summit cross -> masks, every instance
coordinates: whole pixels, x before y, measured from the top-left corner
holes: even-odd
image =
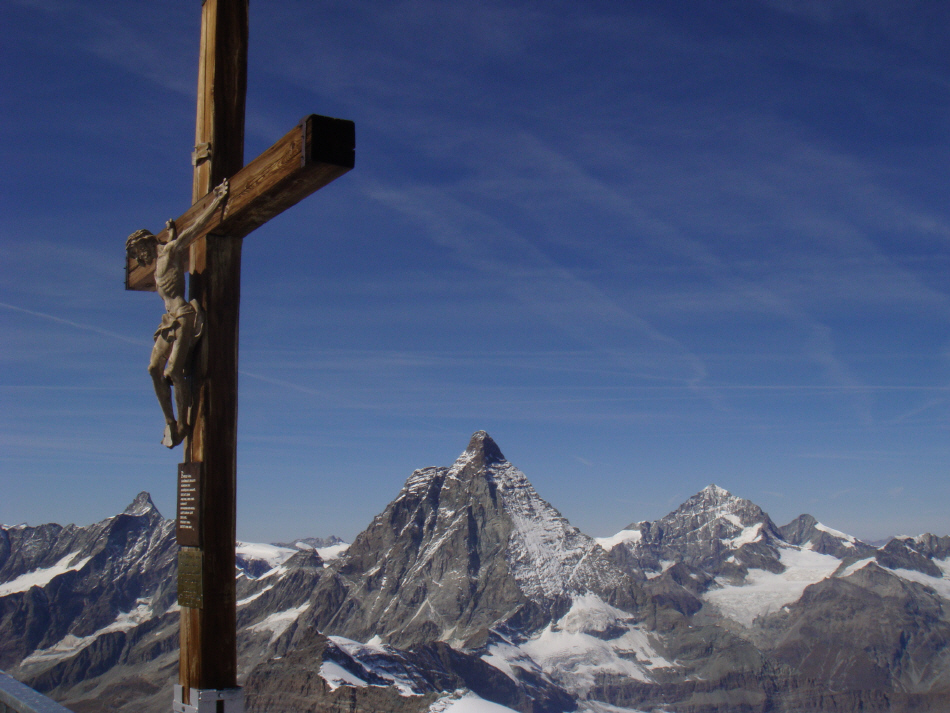
[[[351,169],[354,164],[355,130],[353,122],[311,115],[246,166],[243,161],[248,29],[248,0],[203,0],[200,48],[192,206],[155,236],[144,230],[129,237],[145,235],[152,245],[147,249],[129,247],[126,258],[126,290],[158,291],[167,304],[149,368],[167,421],[172,408],[169,391],[174,386],[178,422],[166,426],[166,446],[184,442],[184,462],[179,466],[178,509],[180,636],[179,685],[175,687],[173,710],[177,713],[242,713],[244,699],[237,683],[235,573],[238,328],[242,237]],[[184,301],[183,273],[190,270],[190,301]]]

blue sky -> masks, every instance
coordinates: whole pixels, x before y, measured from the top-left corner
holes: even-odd
[[[451,464],[475,430],[486,429],[547,500],[589,535],[609,535],[634,520],[658,518],[712,481],[763,506],[780,525],[807,511],[831,526],[868,538],[926,531],[950,534],[950,282],[950,62],[950,3],[786,0],[613,2],[252,1],[246,159],[254,157],[310,112],[351,119],[357,124],[357,168],[245,239],[242,285],[238,535],[259,542],[335,533],[351,539],[393,498],[413,468]],[[189,207],[200,3],[84,0],[0,0],[5,39],[0,51],[0,334],[0,522],[92,522],[120,511],[140,490],[149,490],[164,515],[173,516],[177,452],[160,446],[162,421],[144,366],[163,307],[155,294],[122,291],[124,237],[139,227],[157,228]]]

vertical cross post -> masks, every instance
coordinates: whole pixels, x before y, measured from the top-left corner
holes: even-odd
[[[242,238],[211,234],[191,245],[191,297],[198,300],[206,316],[206,331],[195,358],[193,429],[185,444],[185,461],[201,464],[199,513],[202,607],[181,607],[179,680],[184,704],[189,702],[190,689],[229,689],[237,686],[235,576],[238,329]],[[235,175],[243,166],[244,118],[247,76],[248,0],[203,0],[199,68],[192,204],[198,201],[225,178]]]

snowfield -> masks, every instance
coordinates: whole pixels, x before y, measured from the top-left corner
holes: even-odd
[[[642,681],[652,681],[651,669],[672,666],[655,649],[647,633],[631,623],[631,615],[604,602],[595,595],[588,593],[575,597],[571,608],[559,621],[549,625],[530,640],[517,646],[506,644],[492,645],[484,660],[514,678],[512,667],[526,668],[539,666],[547,674],[573,692],[589,690],[594,685],[596,675],[607,672],[623,675]],[[615,629],[618,635],[606,640],[603,637]]]
[[[732,548],[737,549],[741,548],[743,545],[752,543],[759,540],[762,536],[761,532],[763,525],[762,523],[755,523],[754,525],[743,528],[741,532],[733,538],[729,540],[725,540],[724,544]]]
[[[248,627],[248,631],[259,633],[262,632],[271,632],[270,644],[276,641],[299,617],[304,611],[310,607],[310,603],[308,602],[297,607],[283,611],[274,613],[270,615],[258,623]]]
[[[329,562],[339,558],[347,549],[350,546],[349,543],[342,543],[326,547],[315,548],[320,557],[325,562]]]
[[[428,709],[429,713],[515,713],[514,709],[484,700],[472,692],[457,692],[451,696],[436,700]]]
[[[367,682],[348,671],[335,662],[329,661],[324,661],[320,667],[319,674],[328,684],[330,690],[334,690],[342,685],[346,685],[354,687],[367,687]]]
[[[260,560],[266,562],[271,569],[275,568],[281,565],[298,552],[298,550],[269,544],[257,543],[238,542],[236,545],[236,555],[241,556],[249,560]]]
[[[610,537],[598,538],[594,539],[604,550],[609,551],[619,544],[623,543],[626,544],[628,543],[633,544],[642,540],[642,532],[639,530],[623,530]]]
[[[818,582],[833,574],[842,562],[837,557],[817,553],[811,550],[794,547],[781,548],[781,562],[787,570],[779,574],[757,569],[751,569],[743,585],[730,585],[718,579],[721,588],[708,591],[703,597],[706,602],[715,606],[722,615],[747,627],[751,626],[756,618],[777,611],[799,599],[807,586]]]
[[[39,668],[65,658],[70,658],[93,643],[100,637],[111,632],[131,630],[154,616],[151,599],[138,599],[135,608],[128,612],[121,612],[117,617],[114,622],[102,628],[87,636],[79,637],[69,634],[52,646],[46,649],[37,649],[19,664],[24,671],[34,667]]]
[[[29,591],[33,586],[43,588],[54,578],[69,571],[78,571],[90,561],[91,557],[88,557],[73,561],[77,555],[76,553],[69,553],[50,567],[36,570],[22,574],[15,579],[0,585],[0,597],[15,593]]]

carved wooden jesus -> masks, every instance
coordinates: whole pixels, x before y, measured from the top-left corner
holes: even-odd
[[[148,229],[141,229],[130,235],[126,242],[127,256],[144,268],[153,266],[157,291],[164,302],[166,311],[156,332],[148,369],[166,424],[162,442],[168,449],[178,445],[188,433],[188,419],[192,402],[190,375],[186,372],[193,348],[204,328],[204,314],[197,300],[185,301],[185,273],[190,248],[228,194],[228,182],[226,178],[214,191],[214,200],[198,217],[195,223],[179,234],[173,219],[166,222],[169,240],[162,245]],[[177,409],[177,420],[172,405],[171,387],[173,387]]]
[[[150,369],[166,421],[166,446],[184,440],[184,460],[179,473],[189,473],[189,491],[197,498],[197,516],[178,531],[190,533],[179,541],[180,667],[173,708],[176,713],[241,713],[244,703],[236,683],[236,648],[235,555],[238,321],[242,238],[271,218],[350,170],[354,164],[355,128],[350,121],[310,115],[247,166],[243,165],[248,15],[248,0],[202,0],[202,17],[192,206],[156,235],[132,234],[126,260],[126,289],[159,291],[167,309],[153,349]],[[191,276],[189,300],[184,295],[185,251]],[[178,414],[173,413],[170,388],[174,388]],[[195,371],[189,378],[183,364],[193,362]],[[205,324],[199,341],[197,325],[203,315]]]

